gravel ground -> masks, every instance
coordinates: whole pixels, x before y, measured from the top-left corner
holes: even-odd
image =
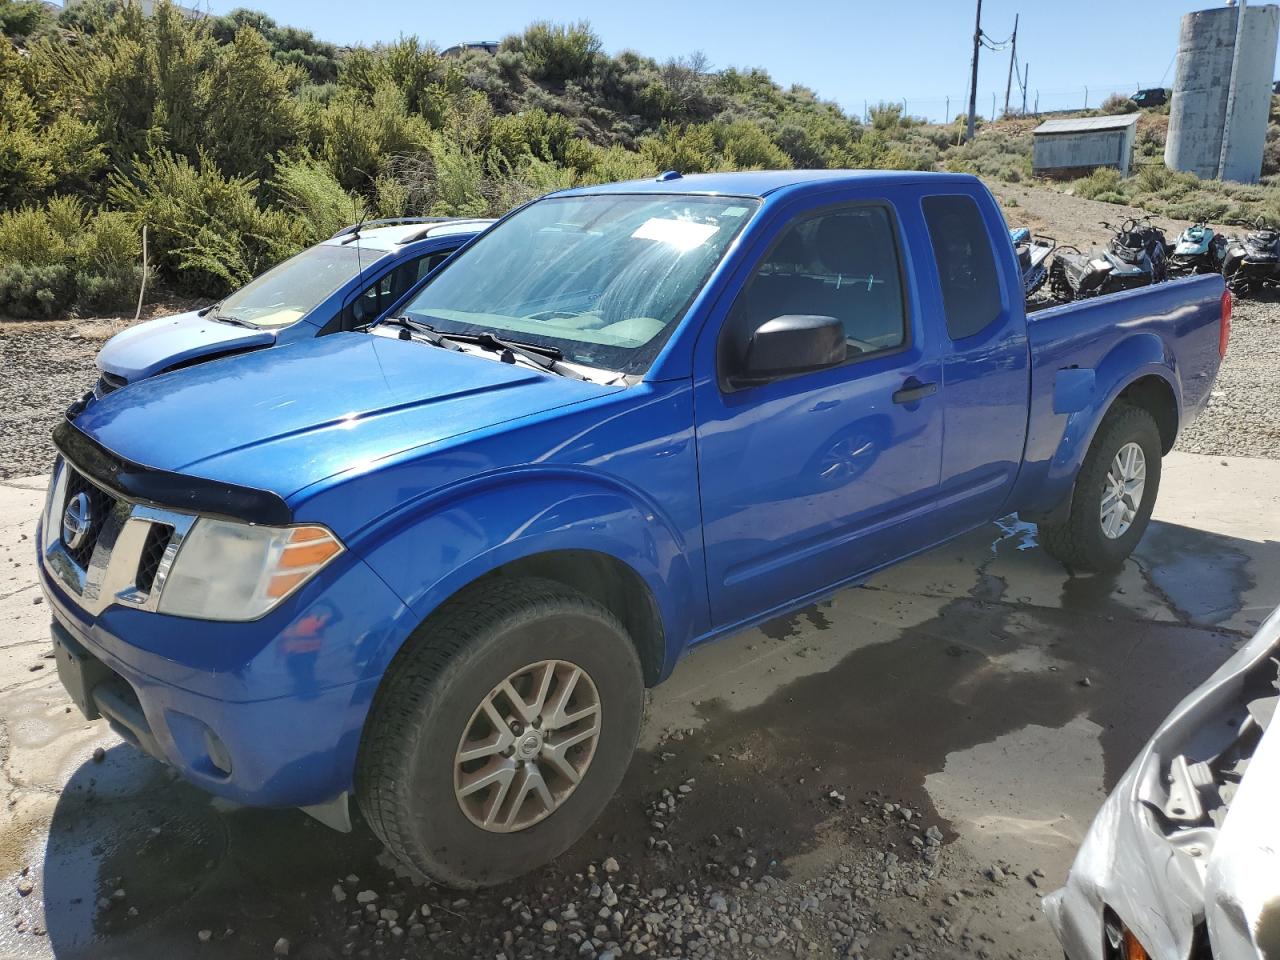
[[[1280,459],[1280,298],[1271,293],[1266,300],[1238,300],[1233,311],[1232,330],[1228,351],[1206,411],[1181,435],[1177,448],[1188,452],[1225,456],[1233,455]]]
[[[0,324],[0,394],[0,479],[37,474],[48,470],[53,456],[49,433],[67,405],[91,387],[96,377],[94,357],[104,338],[85,335],[83,323],[71,322]]]
[[[0,479],[36,474],[47,470],[52,456],[49,432],[67,405],[93,385],[96,375],[92,359],[106,338],[129,324],[120,318],[36,323],[0,322],[0,411]],[[1273,296],[1236,303],[1231,345],[1207,411],[1183,436],[1178,449],[1205,454],[1280,458],[1280,296]],[[1140,214],[1141,210],[1088,200],[1036,186],[1001,185],[994,187],[1010,223],[1028,226],[1056,237],[1061,242],[1086,246],[1106,239],[1106,231],[1098,223]],[[192,304],[151,306],[149,317],[191,308]],[[1185,223],[1157,218],[1173,237]]]

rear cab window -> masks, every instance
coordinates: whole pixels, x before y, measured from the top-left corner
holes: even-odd
[[[990,236],[979,207],[972,197],[961,194],[928,196],[923,199],[922,206],[936,261],[948,334],[953,341],[962,340],[980,333],[998,320],[1003,310],[999,279]]]

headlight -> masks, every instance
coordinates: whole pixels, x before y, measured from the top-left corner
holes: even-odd
[[[203,619],[241,621],[259,618],[313,577],[343,550],[342,544],[327,528],[317,525],[286,527],[258,526],[200,517],[185,537],[164,582],[158,607],[160,613]]]

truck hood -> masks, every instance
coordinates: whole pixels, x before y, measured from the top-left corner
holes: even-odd
[[[277,331],[244,327],[216,321],[193,311],[140,323],[108,339],[98,356],[97,365],[101,371],[123,378],[131,383],[198,358],[267,346],[275,342]]]
[[[622,388],[569,379],[475,354],[453,352],[420,343],[367,334],[343,333],[211,362],[144,380],[90,403],[74,422],[77,429],[120,457],[148,467],[272,491],[286,498],[311,484],[347,470],[368,467],[386,457],[466,433],[611,393]]]

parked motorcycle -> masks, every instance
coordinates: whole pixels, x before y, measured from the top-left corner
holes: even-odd
[[[1029,298],[1043,287],[1049,277],[1049,269],[1050,259],[1057,245],[1056,240],[1047,236],[1033,235],[1027,227],[1010,229],[1010,237],[1015,249],[1024,286],[1024,296]]]
[[[1199,221],[1186,229],[1176,238],[1173,250],[1169,257],[1168,271],[1174,276],[1221,272],[1225,259],[1228,238],[1217,232],[1204,221]]]
[[[1229,289],[1238,296],[1258,291],[1264,286],[1280,284],[1280,232],[1261,218],[1251,224],[1240,223],[1253,228],[1243,239],[1228,243],[1223,260],[1222,272]]]
[[[1050,272],[1050,286],[1055,298],[1066,301],[1141,287],[1165,280],[1167,276],[1167,242],[1163,231],[1146,217],[1126,219],[1118,229],[1105,221],[1102,225],[1115,232],[1106,249],[1095,249],[1087,254],[1072,246],[1058,247]]]

